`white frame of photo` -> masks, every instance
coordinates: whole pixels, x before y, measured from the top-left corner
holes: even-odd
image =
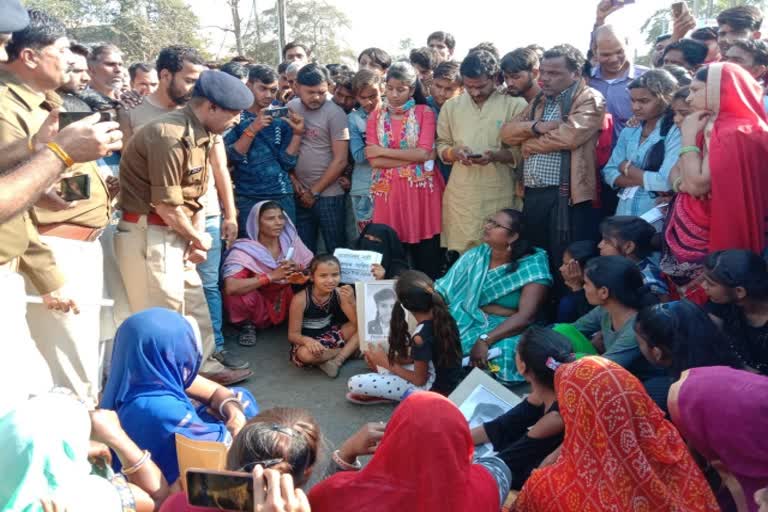
[[[373,293],[369,293],[369,289],[374,288],[378,291],[379,289],[388,288],[394,290],[396,280],[377,280],[366,282],[355,282],[356,305],[358,333],[361,351],[365,352],[371,345],[380,346],[386,351],[388,351],[388,336],[371,336],[368,332],[368,322],[374,319],[366,317],[366,313],[369,308],[372,298]],[[410,331],[416,327],[416,322],[412,315],[406,311],[406,318]]]

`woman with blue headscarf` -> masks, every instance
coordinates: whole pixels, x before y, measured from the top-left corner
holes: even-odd
[[[228,389],[198,375],[202,358],[201,344],[191,323],[179,314],[168,309],[154,308],[137,313],[126,320],[117,331],[112,359],[111,371],[100,407],[116,411],[125,431],[141,448],[149,451],[169,483],[175,483],[180,475],[176,453],[175,433],[191,439],[229,443],[250,418],[258,413],[258,406],[250,392],[241,388]]]

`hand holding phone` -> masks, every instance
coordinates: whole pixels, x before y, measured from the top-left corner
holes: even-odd
[[[676,2],[671,5],[672,12],[674,18],[678,18],[682,16],[686,12],[688,12],[688,8],[686,2]]]
[[[68,202],[87,199],[90,199],[90,175],[85,174],[62,178],[60,182],[61,192],[60,194],[63,199]]]
[[[265,469],[258,463],[251,473],[189,469],[186,474],[188,503],[192,506],[205,507],[221,510],[265,512],[310,512],[309,502],[303,490],[295,488],[292,477],[271,469]]]

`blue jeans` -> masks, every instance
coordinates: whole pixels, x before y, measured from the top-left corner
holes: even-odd
[[[235,195],[235,203],[238,214],[238,238],[248,238],[246,229],[247,225],[247,220],[251,210],[256,204],[262,201],[273,201],[279,204],[283,209],[288,217],[296,224],[297,222],[295,201],[293,194],[282,194],[284,195],[264,196],[253,196]]]
[[[310,210],[297,205],[297,229],[300,237],[305,244],[313,253],[317,253],[318,233],[318,227],[322,235],[326,250],[329,254],[333,254],[336,248],[344,247],[346,242],[345,223],[345,194],[334,196],[322,196],[317,199],[313,207]]]
[[[224,338],[222,332],[223,305],[219,284],[219,277],[222,254],[221,225],[221,217],[206,217],[206,232],[212,237],[212,245],[207,254],[207,258],[204,263],[197,265],[197,270],[203,284],[204,292],[210,313],[217,351],[223,350]]]

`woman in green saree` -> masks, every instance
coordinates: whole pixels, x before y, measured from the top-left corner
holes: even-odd
[[[515,352],[518,339],[525,329],[534,322],[552,284],[546,252],[534,247],[520,236],[523,230],[521,213],[517,210],[503,209],[487,219],[484,225],[482,244],[466,252],[461,257],[444,277],[437,281],[436,288],[445,298],[460,330],[463,353],[470,356],[472,365],[482,367],[487,365],[488,350],[492,347],[499,347],[503,353],[493,361],[500,367],[498,379],[509,382],[523,381],[522,376],[518,374],[515,363]]]

